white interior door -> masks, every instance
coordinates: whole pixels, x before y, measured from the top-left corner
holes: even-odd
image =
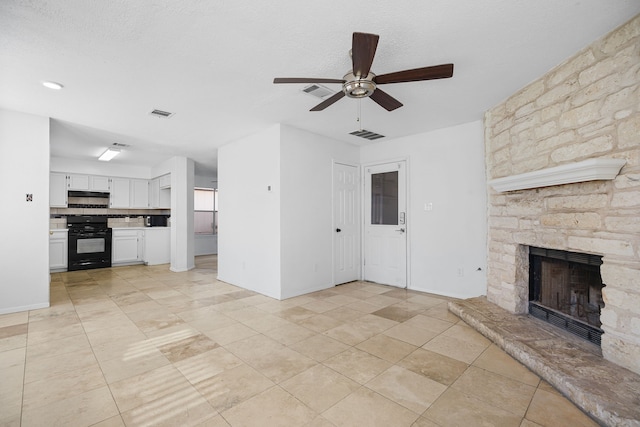
[[[364,239],[364,279],[378,283],[396,286],[404,288],[407,286],[407,249],[406,184],[406,165],[404,161],[396,162],[366,167],[364,174],[365,178]]]
[[[333,232],[334,252],[334,284],[340,284],[360,279],[360,255],[359,194],[358,190],[359,174],[358,167],[344,164],[334,163],[333,180],[333,186],[334,228]]]

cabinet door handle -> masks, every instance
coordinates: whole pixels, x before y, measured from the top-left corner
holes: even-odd
[[[340,228],[336,228],[336,232],[341,232],[341,229]]]

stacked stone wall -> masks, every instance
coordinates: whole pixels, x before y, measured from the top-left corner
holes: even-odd
[[[640,373],[640,14],[626,24],[589,46],[486,113],[485,118],[486,163],[488,180],[547,168],[594,158],[619,158],[627,160],[619,175],[613,181],[595,181],[500,193],[489,187],[488,300],[516,313],[526,313],[528,298],[528,246],[534,246],[603,255],[602,278],[606,286],[603,293],[606,305],[601,316],[604,332],[602,347],[605,358]]]

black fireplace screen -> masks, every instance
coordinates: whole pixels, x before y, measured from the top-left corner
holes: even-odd
[[[604,306],[602,295],[603,284],[600,273],[601,256],[530,247],[529,311],[533,315],[572,332],[599,345],[601,333],[600,311]]]

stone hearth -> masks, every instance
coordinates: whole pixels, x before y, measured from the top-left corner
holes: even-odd
[[[518,315],[512,314],[487,301],[483,296],[467,300],[449,302],[449,310],[495,343],[505,351],[552,385],[584,411],[600,423],[609,426],[640,426],[640,375],[634,373],[602,358],[598,347],[528,315]]]

